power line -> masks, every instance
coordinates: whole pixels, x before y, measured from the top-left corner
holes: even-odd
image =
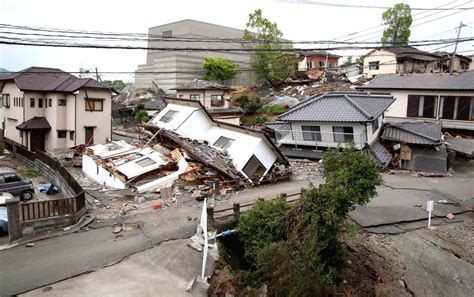
[[[359,5],[343,4],[323,2],[316,1],[302,0],[276,0],[279,2],[283,2],[295,4],[307,4],[321,6],[337,7],[350,8],[373,9],[391,9],[394,7],[381,6]],[[455,10],[470,10],[474,9],[474,7],[447,8],[432,8],[410,7],[409,10],[418,10],[427,11],[436,10],[440,11]]]

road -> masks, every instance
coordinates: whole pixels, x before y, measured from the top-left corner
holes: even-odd
[[[123,231],[119,234],[114,234],[112,226],[105,226],[85,232],[73,233],[36,242],[34,247],[27,247],[23,245],[0,251],[0,296],[8,296],[21,293],[44,286],[88,272],[99,270],[106,266],[119,262],[131,255],[158,247],[165,242],[190,238],[196,232],[196,221],[187,219],[190,217],[198,217],[200,213],[199,209],[191,208],[174,209],[171,208],[150,213],[141,214],[135,218],[143,223],[143,228],[129,231]],[[183,253],[174,264],[178,267],[185,267],[195,275],[199,274],[201,265],[189,265],[201,261],[201,253],[192,253],[192,249],[186,247],[189,253]],[[173,267],[168,267],[164,261],[163,266],[159,266],[163,271],[167,270],[169,275],[176,277]],[[190,279],[181,279],[181,281],[175,282],[177,290],[184,290],[183,283],[187,283]],[[154,289],[161,288],[158,282]],[[170,250],[181,250],[173,246]],[[140,267],[136,267],[136,273],[140,272]],[[182,278],[188,275],[180,274]],[[178,241],[180,245],[185,243]],[[107,283],[104,278],[104,285]]]

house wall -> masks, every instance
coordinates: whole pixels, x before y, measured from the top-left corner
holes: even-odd
[[[240,121],[241,117],[223,117],[221,118],[214,118],[214,120],[221,122],[223,122],[239,126],[241,122]]]
[[[323,70],[326,68],[321,66],[320,65],[320,61],[324,63],[325,66],[326,62],[326,56],[306,56],[298,65],[298,70],[307,71],[305,70],[316,69]],[[335,68],[338,66],[338,62],[339,58],[337,57],[333,57],[329,56],[327,59],[327,68],[332,69],[330,68]]]
[[[178,90],[176,96],[179,98],[187,99],[191,99],[191,97],[190,96],[195,94],[200,96],[200,101],[203,106],[207,109],[225,109],[229,108],[229,104],[230,96],[229,92],[228,92],[221,90],[197,90],[193,91],[185,90]],[[212,95],[223,96],[224,100],[224,105],[222,106],[212,106],[211,103],[211,96],[214,96]]]
[[[24,144],[20,135],[20,131],[15,127],[23,122],[23,107],[19,106],[14,106],[14,98],[16,97],[23,98],[24,95],[22,91],[19,90],[15,83],[11,82],[5,84],[2,90],[2,94],[10,94],[10,107],[2,107],[4,115],[5,123],[5,129],[4,133],[5,137],[9,138],[19,143]]]
[[[334,143],[333,126],[353,127],[354,137],[354,141],[358,149],[362,149],[365,145],[366,139],[367,139],[366,134],[365,125],[360,123],[342,122],[291,122],[291,128],[292,132],[288,135],[290,139],[285,138],[284,142],[289,144],[304,145],[308,146],[329,147],[337,147],[339,143],[335,142]],[[303,137],[302,126],[319,126],[321,133],[321,141],[305,141]],[[344,142],[339,144],[343,147],[345,146]]]
[[[474,55],[471,55],[466,57],[471,58],[471,61],[469,65],[469,70],[474,70]]]
[[[383,121],[383,115],[382,115],[377,118],[378,124],[378,129],[374,131],[373,131],[371,122],[367,123],[366,122],[367,138],[367,142],[369,145],[373,143],[373,142],[377,140],[380,133]]]
[[[76,112],[76,144],[81,144],[85,143],[85,127],[94,127],[94,144],[106,142],[106,141],[111,138],[111,123],[112,119],[111,102],[111,95],[110,91],[105,91],[87,90],[81,89],[76,96],[76,111],[71,110],[70,112]],[[104,99],[103,104],[103,111],[86,111],[85,108],[86,103],[85,98],[93,98]],[[72,98],[67,102],[72,101]]]
[[[202,70],[202,65],[206,57],[219,57],[228,59],[236,63],[239,68],[243,69],[247,69],[251,61],[251,53],[215,52],[204,51],[200,52],[168,51],[164,52],[148,50],[147,55],[146,64],[139,65],[135,77],[135,83],[136,87],[143,88],[151,87],[151,82],[153,81],[166,91],[175,92],[169,89],[184,84],[189,83],[194,79],[199,77],[192,72]],[[186,35],[203,36],[215,38],[230,38],[241,39],[243,35],[243,30],[236,29],[192,20],[186,20],[149,28],[149,34],[154,35],[162,35],[164,31],[172,30],[172,36],[181,36]],[[193,48],[211,49],[228,48],[241,48],[241,43],[226,43],[192,42]],[[152,41],[148,40],[148,47],[173,48],[185,48],[190,46],[189,42],[175,41]],[[255,75],[250,72],[244,71],[231,81],[227,82],[230,85],[249,85],[255,83]],[[162,72],[165,71],[169,73],[155,74],[139,74],[140,71]],[[181,73],[186,70],[188,73]]]
[[[395,74],[397,70],[396,63],[396,56],[392,53],[381,49],[377,49],[370,54],[364,57],[364,62],[363,73],[371,76],[383,74]],[[377,60],[379,63],[379,70],[369,70],[369,62],[376,62]]]
[[[84,154],[82,161],[82,169],[85,174],[103,186],[105,182],[106,187],[112,187],[118,189],[124,189],[126,188],[125,184],[121,180],[111,173],[100,166],[98,166],[93,159],[89,156]]]

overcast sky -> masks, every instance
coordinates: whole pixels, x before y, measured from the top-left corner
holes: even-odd
[[[181,0],[155,1],[137,0],[132,1],[84,0],[79,1],[51,0],[30,1],[16,0],[0,0],[0,23],[41,27],[121,32],[146,33],[149,27],[155,26],[184,19],[193,19],[243,29],[250,13],[256,9],[261,8],[265,17],[277,23],[285,38],[293,40],[314,40],[331,39],[379,25],[383,10],[330,7],[265,0]],[[98,67],[99,71],[135,71],[138,64],[145,64],[145,50],[109,50],[54,48],[23,46],[0,45],[0,67],[15,71],[34,66],[56,67],[68,71],[78,71],[80,67],[89,68]],[[474,9],[412,28],[411,40],[428,39],[456,38],[455,28],[462,21],[469,25],[461,30],[461,37],[474,36]],[[464,7],[474,6],[474,1],[435,0],[423,1],[405,0],[413,7],[435,7],[454,2],[446,7],[467,3]],[[319,1],[342,4],[392,6],[401,0],[370,1],[366,0],[350,1],[323,0]],[[425,17],[419,23],[444,16],[455,11],[441,13],[428,17],[433,11],[413,17]],[[474,42],[467,42],[458,46],[458,51],[474,50],[473,46]],[[380,40],[380,35],[369,35],[360,39]],[[116,75],[115,79],[130,79],[129,75]],[[341,55],[358,54],[353,52],[337,52]],[[421,12],[413,10],[412,15]],[[451,52],[453,47],[448,48]]]

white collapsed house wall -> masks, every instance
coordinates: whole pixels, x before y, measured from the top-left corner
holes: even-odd
[[[127,188],[127,181],[130,181],[134,178],[157,169],[169,163],[164,155],[148,147],[142,148],[138,148],[123,141],[116,141],[105,144],[101,144],[87,148],[94,153],[91,155],[83,154],[83,172],[88,176],[102,185],[118,189],[123,189]],[[178,165],[178,170],[170,174],[141,184],[135,187],[140,193],[163,186],[177,179],[181,173],[185,172],[188,166],[187,162],[184,158],[180,158]],[[104,160],[110,158],[120,158],[117,160],[108,163],[113,163],[115,170],[124,175],[127,180],[125,181],[115,175],[101,165],[97,164],[95,159],[100,159]]]
[[[234,141],[229,147],[225,149],[232,159],[235,166],[245,177],[249,177],[243,170],[253,155],[265,168],[264,175],[270,170],[272,166],[279,157],[271,145],[267,144],[262,137],[251,135],[252,133],[240,127],[227,125],[213,122],[202,108],[191,106],[191,103],[183,101],[182,103],[176,104],[171,102],[158,114],[149,123],[161,128],[175,132],[182,136],[197,140],[205,140],[212,146],[221,149],[223,149],[215,146],[216,141],[221,137],[226,137]],[[167,122],[163,121],[163,117],[171,111],[177,112],[172,119]]]

